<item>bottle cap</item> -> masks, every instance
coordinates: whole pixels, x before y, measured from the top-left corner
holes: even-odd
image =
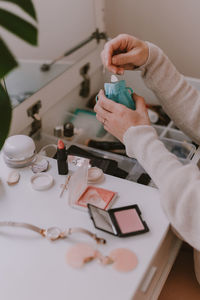
[[[115,75],[111,75],[111,82],[113,83],[119,81],[117,77]]]
[[[62,126],[56,126],[54,129],[54,136],[59,137],[63,136],[62,135],[62,133],[63,129]]]
[[[64,136],[67,137],[72,137],[74,134],[74,125],[70,122],[68,122],[64,124]]]

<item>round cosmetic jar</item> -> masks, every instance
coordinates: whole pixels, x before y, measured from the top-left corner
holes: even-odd
[[[15,135],[7,138],[3,147],[3,156],[4,160],[7,165],[8,166],[12,168],[18,168],[25,167],[30,165],[35,161],[36,155],[35,143],[34,143],[33,139],[28,136],[24,135]]]

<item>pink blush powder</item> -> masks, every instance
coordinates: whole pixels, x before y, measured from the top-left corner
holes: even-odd
[[[109,205],[110,203],[113,199],[115,195],[115,192],[101,188],[90,186],[87,187],[87,188],[78,200],[76,204],[85,207],[87,207],[87,204],[92,204],[102,209],[106,209]]]
[[[119,248],[112,251],[111,252],[109,256],[114,262],[113,265],[112,265],[115,270],[123,272],[127,272],[131,271],[136,268],[137,264],[138,264],[138,260],[135,254],[130,250],[123,248]]]
[[[114,212],[114,214],[119,226],[122,233],[128,233],[138,231],[140,231],[144,229],[144,226],[141,221],[136,210],[132,208],[133,209],[122,210]]]
[[[96,252],[90,245],[84,243],[80,243],[74,246],[69,249],[66,256],[67,264],[74,268],[81,268],[84,264],[86,262],[91,260],[95,258]]]

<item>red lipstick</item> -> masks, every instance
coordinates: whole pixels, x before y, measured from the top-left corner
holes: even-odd
[[[58,172],[60,175],[64,175],[68,174],[68,169],[67,158],[66,149],[64,144],[62,140],[58,140],[57,151],[57,158]]]
[[[60,150],[65,148],[65,146],[62,140],[58,140],[58,149]]]

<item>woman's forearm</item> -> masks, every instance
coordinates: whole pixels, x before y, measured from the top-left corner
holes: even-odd
[[[124,135],[124,141],[127,153],[131,157],[135,157],[140,163],[151,177],[158,187],[161,193],[161,203],[168,218],[172,225],[181,237],[195,248],[200,251],[200,220],[199,216],[200,206],[200,173],[198,167],[191,164],[183,165],[179,162],[176,156],[169,152],[158,138],[154,128],[150,126],[138,126],[134,127],[130,127]]]
[[[142,76],[146,84],[156,95],[159,99],[161,104],[166,112],[179,128],[192,138],[196,142],[200,145],[200,93],[185,80],[184,76],[180,74],[172,63],[169,59],[163,52],[160,48],[151,43],[147,42],[149,49],[149,57],[145,65],[141,67],[142,72]]]

